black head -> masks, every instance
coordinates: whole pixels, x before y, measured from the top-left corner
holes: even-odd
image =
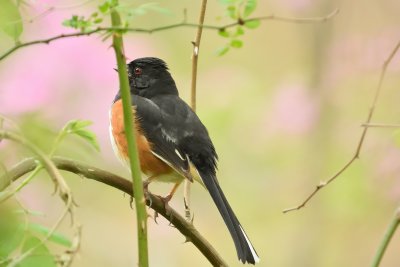
[[[134,60],[128,64],[128,74],[131,91],[132,94],[139,95],[146,98],[151,98],[158,95],[178,95],[178,91],[176,87],[175,83],[171,75],[168,70],[166,63],[162,60],[157,58],[151,57],[146,57],[144,58],[139,58]]]

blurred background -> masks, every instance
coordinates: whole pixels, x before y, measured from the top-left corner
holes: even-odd
[[[400,2],[393,0],[360,1],[261,0],[253,16],[274,15],[297,17],[325,16],[338,7],[341,13],[325,23],[299,24],[265,20],[258,29],[245,31],[242,49],[232,49],[221,58],[214,52],[229,41],[212,30],[204,30],[199,59],[197,110],[200,117],[208,129],[220,157],[218,177],[223,190],[262,259],[259,266],[327,266],[369,266],[387,226],[400,202],[400,135],[395,129],[374,128],[369,130],[360,158],[330,186],[320,192],[304,209],[287,214],[281,211],[302,202],[319,182],[330,177],[353,156],[377,85],[382,64],[399,40]],[[128,173],[113,154],[108,135],[108,111],[118,87],[116,64],[109,40],[94,35],[89,37],[71,38],[21,49],[0,63],[0,113],[14,120],[31,140],[48,152],[58,130],[70,119],[93,120],[91,128],[98,137],[102,151],[98,153],[79,138],[68,137],[56,154],[73,158],[128,177]],[[113,188],[64,172],[78,204],[76,219],[84,226],[81,248],[73,266],[135,266],[137,261],[135,213],[129,206],[129,198]],[[152,34],[129,33],[125,37],[125,52],[129,60],[145,56],[160,57],[166,61],[184,100],[190,102],[191,55],[196,28],[181,28]],[[22,8],[22,15],[28,20],[52,6],[56,8],[24,25],[23,42],[74,31],[61,25],[62,21],[74,15],[90,15],[99,3],[95,1],[47,1],[26,1],[31,4]],[[206,259],[175,229],[160,217],[158,225],[149,219],[149,245],[151,266],[208,266]],[[208,193],[199,184],[192,187],[194,224],[231,266],[240,266],[229,234]],[[18,194],[18,199],[28,208],[46,214],[29,218],[50,227],[63,207],[57,196],[51,196],[53,186],[47,176],[42,174]],[[389,67],[373,120],[380,123],[399,123],[400,54]],[[197,22],[200,2],[186,1],[159,1],[159,5],[171,10],[170,16],[153,12],[131,19],[130,26],[149,28],[181,21],[186,7],[188,22]],[[30,154],[14,144],[3,141],[0,145],[0,161],[9,167]],[[208,2],[205,24],[220,25],[231,22],[224,14],[224,7],[214,0]],[[381,266],[399,266],[400,233],[396,233]],[[0,54],[14,45],[11,39],[0,32]],[[182,187],[170,205],[183,212]],[[150,191],[159,194],[167,193],[171,185],[150,185]],[[70,225],[67,219],[61,230],[68,234]]]

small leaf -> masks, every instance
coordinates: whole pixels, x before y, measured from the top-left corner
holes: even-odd
[[[247,0],[244,8],[243,16],[244,18],[249,16],[252,12],[253,13],[256,8],[257,4],[257,0]]]
[[[93,23],[98,24],[102,22],[104,20],[101,18],[96,18],[93,22]]]
[[[233,37],[237,37],[242,35],[244,34],[244,30],[243,29],[241,26],[238,26],[236,29],[236,31],[233,36]]]
[[[35,247],[34,251],[20,262],[19,261],[18,267],[31,267],[35,266],[46,267],[57,267],[54,256],[50,253],[49,249],[44,245],[42,244],[37,247],[36,246],[42,242],[37,237],[32,236],[28,237],[27,237],[24,243],[22,250],[23,252],[27,252],[29,250]]]
[[[216,54],[219,56],[221,56],[225,54],[229,51],[230,47],[228,46],[224,46],[226,47],[222,47],[218,49],[217,48]]]
[[[75,130],[85,128],[88,126],[92,125],[92,122],[88,120],[76,120],[73,125],[74,126],[73,129]]]
[[[94,133],[87,130],[78,130],[74,132],[77,135],[81,137],[87,141],[89,143],[98,151],[100,151],[100,147],[97,140],[96,136]]]
[[[229,32],[228,32],[224,29],[222,29],[218,31],[218,34],[223,37],[225,37],[225,38],[230,36]]]
[[[0,29],[5,32],[8,36],[12,37],[15,41],[17,41],[23,30],[23,25],[21,15],[19,11],[17,6],[10,0],[1,0],[0,17]]]
[[[68,239],[68,238],[61,234],[56,232],[55,232],[50,235],[49,240],[61,245],[68,247],[71,247],[72,245],[72,241]],[[32,231],[42,234],[46,236],[50,233],[51,230],[48,228],[44,226],[39,224],[32,223],[30,224],[29,225],[29,229]]]
[[[236,48],[241,48],[243,46],[243,42],[240,40],[235,39],[231,41],[230,46]]]
[[[261,24],[260,20],[256,19],[258,20],[254,20],[246,21],[244,25],[244,26],[250,29],[254,29],[258,27],[259,27],[260,23]]]
[[[108,2],[104,2],[104,3],[98,6],[99,11],[104,14],[108,12],[106,11],[108,11],[110,7]]]

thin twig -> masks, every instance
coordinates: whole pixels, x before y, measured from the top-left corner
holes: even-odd
[[[207,4],[207,0],[202,0],[199,18],[199,27],[198,25],[195,41],[192,42],[193,46],[192,61],[192,68],[191,91],[191,107],[195,113],[196,109],[196,95],[197,75],[198,59],[201,39],[205,15]],[[184,195],[185,211],[185,215],[186,219],[190,221],[191,219],[190,209],[191,205],[190,197],[191,187],[191,183],[185,178],[184,185]]]
[[[397,209],[393,218],[387,229],[379,246],[372,262],[371,267],[377,267],[379,266],[388,246],[390,242],[400,223],[400,209]]]
[[[320,183],[314,190],[300,205],[290,208],[283,210],[283,213],[285,213],[303,208],[317,193],[320,190],[325,187],[332,182],[346,170],[351,166],[354,161],[359,158],[360,152],[364,142],[368,128],[369,127],[364,127],[353,157],[338,171],[326,181]],[[372,103],[369,110],[366,121],[364,124],[367,125],[370,123],[381,91],[382,86],[386,73],[387,68],[390,63],[395,55],[398,51],[400,47],[400,40],[391,52],[387,59],[385,61],[382,67],[380,76],[377,88],[376,88]]]
[[[172,24],[164,26],[147,29],[143,28],[105,27],[100,27],[84,32],[78,32],[66,34],[62,34],[54,36],[49,38],[37,40],[32,41],[18,44],[13,47],[0,56],[0,60],[2,60],[14,52],[24,47],[25,47],[37,44],[48,44],[53,41],[60,39],[73,37],[88,36],[98,32],[115,32],[122,31],[143,33],[147,33],[149,34],[162,31],[183,27],[198,27],[201,25],[194,23],[187,23],[186,21],[182,21],[184,22]],[[242,19],[232,23],[220,26],[216,25],[202,25],[202,29],[218,30],[222,30],[239,25],[243,25],[247,22],[258,20],[266,21],[267,20],[272,20],[288,22],[295,23],[312,23],[325,22],[333,17],[339,13],[339,9],[335,9],[333,12],[325,16],[320,17],[304,18],[298,18],[279,16],[272,15],[261,17],[251,18],[242,20]]]
[[[186,239],[193,243],[208,260],[213,266],[228,266],[218,253],[212,246],[197,230],[192,223],[188,222],[176,211],[170,207],[166,208],[163,201],[158,196],[154,195],[149,192],[149,197],[145,204],[162,216],[167,220],[186,237]],[[63,170],[106,184],[134,197],[131,181],[124,178],[98,168],[94,167],[69,159],[58,157],[54,157],[52,160],[58,169]],[[38,162],[34,159],[30,158],[24,160],[8,170],[8,175],[0,177],[0,180],[4,179],[8,180],[3,184],[7,185],[23,176],[36,168]],[[0,191],[4,190],[5,187],[0,186]]]
[[[371,128],[400,128],[400,124],[392,124],[376,123],[365,123],[361,125],[362,127]]]

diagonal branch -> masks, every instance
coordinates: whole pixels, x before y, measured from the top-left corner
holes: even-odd
[[[150,193],[146,204],[152,209],[159,213],[180,231],[185,236],[187,240],[193,243],[197,248],[208,260],[213,266],[228,266],[218,253],[212,246],[198,231],[191,223],[186,221],[179,213],[170,207],[166,208],[163,201],[157,196]],[[132,190],[132,182],[114,174],[95,167],[78,162],[73,160],[60,157],[55,157],[51,159],[58,169],[68,171],[102,183],[106,184],[134,197]],[[8,171],[7,175],[0,177],[0,180],[8,180],[1,184],[7,185],[35,169],[38,163],[34,158],[29,158],[17,164]],[[0,192],[7,186],[0,187]]]
[[[48,44],[53,41],[66,38],[74,37],[87,36],[100,32],[129,32],[146,33],[150,34],[152,33],[184,27],[193,27],[198,28],[201,24],[192,23],[188,23],[184,21],[182,22],[148,29],[142,28],[109,27],[100,27],[84,32],[78,32],[66,34],[62,34],[54,36],[49,38],[31,41],[30,42],[20,43],[11,48],[0,56],[0,61],[4,59],[16,51],[24,47],[39,44]],[[280,16],[271,15],[246,19],[245,20],[241,19],[233,23],[228,24],[219,26],[217,25],[202,25],[202,29],[218,30],[222,30],[236,26],[245,24],[247,22],[258,20],[264,21],[271,20],[286,22],[303,24],[306,23],[312,23],[325,22],[333,17],[339,13],[339,9],[335,9],[334,11],[327,15],[320,17],[300,18]]]
[[[303,208],[321,189],[325,187],[332,182],[346,170],[350,167],[355,160],[359,158],[360,152],[364,142],[368,129],[368,127],[364,127],[353,157],[338,171],[332,176],[328,180],[320,182],[316,187],[312,193],[299,205],[294,207],[283,210],[283,213],[285,213]],[[382,87],[383,82],[385,77],[388,66],[398,51],[400,47],[400,40],[391,52],[387,59],[385,61],[382,67],[378,84],[377,88],[376,88],[372,103],[369,110],[366,121],[363,125],[369,125],[371,121]]]

